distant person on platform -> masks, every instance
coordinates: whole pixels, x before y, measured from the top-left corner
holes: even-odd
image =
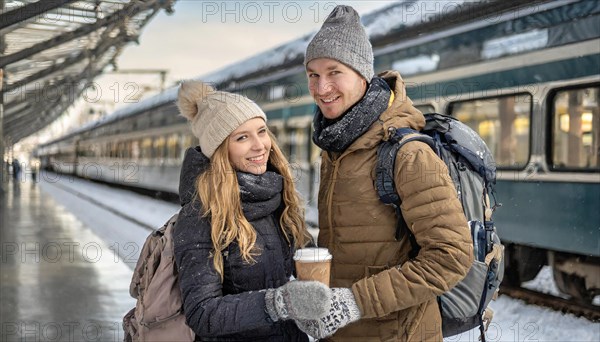
[[[207,341],[308,341],[308,336],[298,328],[294,320],[325,316],[328,312],[331,290],[320,282],[300,281],[289,281],[295,271],[293,256],[296,249],[304,246],[311,239],[305,227],[302,203],[297,195],[288,163],[275,141],[266,124],[266,115],[255,103],[240,95],[218,91],[201,82],[189,81],[182,84],[179,90],[178,105],[182,115],[190,121],[192,131],[201,143],[198,147],[187,149],[183,163],[180,182],[180,196],[182,207],[174,232],[174,250],[187,323],[196,334],[196,340]]]
[[[19,180],[20,175],[21,171],[21,166],[19,161],[17,160],[19,159],[14,158],[12,162],[12,168],[13,176],[14,180]]]
[[[307,47],[305,61],[309,90],[318,107],[314,119],[313,142],[323,150],[318,201],[319,217],[318,245],[329,249],[332,255],[331,285],[345,289],[335,294],[341,299],[326,318],[298,323],[300,328],[316,338],[331,336],[330,341],[442,341],[441,319],[436,297],[451,288],[465,276],[473,259],[468,225],[446,166],[427,144],[417,141],[406,143],[398,152],[394,169],[396,190],[402,199],[402,215],[421,249],[415,258],[408,257],[411,246],[406,236],[398,242],[395,238],[397,220],[394,209],[380,201],[374,185],[378,145],[389,138],[395,128],[406,127],[418,130],[424,127],[424,117],[407,96],[404,83],[398,71],[386,71],[374,76],[373,50],[357,12],[351,6],[336,6]]]

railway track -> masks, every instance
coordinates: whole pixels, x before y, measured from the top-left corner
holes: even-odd
[[[57,182],[49,183],[53,186],[71,194],[81,199],[89,202],[101,208],[110,212],[115,215],[127,220],[144,228],[151,232],[157,229],[157,227],[149,225],[146,223],[139,220],[132,216],[128,215],[122,210],[117,209],[103,203],[94,198],[94,197],[78,191],[71,187],[63,185]]]
[[[514,287],[502,284],[500,288],[500,293],[509,296],[509,297],[522,300],[529,304],[541,306],[565,313],[569,313],[579,317],[583,317],[593,322],[600,322],[600,306],[574,301],[535,291],[520,287]]]

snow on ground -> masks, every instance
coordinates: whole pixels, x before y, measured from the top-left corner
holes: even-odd
[[[64,176],[41,177],[40,186],[42,190],[51,194],[57,202],[69,209],[77,218],[88,226],[122,259],[132,270],[136,263],[144,241],[151,231],[148,227],[159,228],[175,213],[180,209],[179,205],[157,200],[128,191],[63,175]],[[116,212],[131,218],[141,224],[134,223],[115,213]],[[99,207],[95,202],[102,203],[105,208]],[[71,192],[77,192],[76,196]]]
[[[67,208],[110,246],[118,246],[122,260],[133,269],[142,245],[150,230],[146,227],[131,222],[111,212],[117,210],[148,226],[159,227],[174,213],[178,210],[179,206],[104,185],[61,176],[58,182],[41,181],[39,185],[43,190],[53,196],[55,200]],[[600,341],[600,324],[581,318],[532,305],[502,295],[490,304],[495,313],[487,334],[487,341]],[[552,279],[551,269],[545,267],[537,278],[526,284],[530,288],[538,288],[550,293],[559,293]],[[478,334],[476,330],[445,339],[446,342],[478,341]],[[118,286],[128,286],[131,274],[121,277],[124,283]],[[79,193],[79,197],[64,190],[64,186]],[[90,199],[103,204],[108,210],[89,201]],[[314,221],[316,213],[310,210],[308,214]]]
[[[600,323],[594,323],[582,318],[578,318],[570,314],[565,314],[546,308],[527,304],[520,300],[513,299],[502,294],[497,300],[490,303],[490,307],[494,310],[494,316],[486,335],[487,341],[600,341]],[[524,287],[550,294],[568,298],[560,293],[553,280],[552,269],[545,265],[536,278],[528,282],[523,283]],[[444,339],[445,342],[456,342],[477,341],[479,331],[475,330],[453,337]]]

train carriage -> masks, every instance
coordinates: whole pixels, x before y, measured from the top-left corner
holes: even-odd
[[[423,112],[442,112],[455,116],[478,132],[490,147],[498,167],[497,198],[503,205],[494,216],[502,239],[507,245],[508,268],[506,280],[516,284],[532,279],[544,264],[552,266],[559,290],[578,300],[590,302],[600,289],[600,213],[596,208],[600,206],[600,29],[600,1],[534,1],[526,5],[516,1],[454,2],[447,8],[437,2],[434,10],[424,2],[415,1],[396,3],[363,18],[374,46],[376,71],[398,69],[404,77],[410,97]],[[176,193],[183,150],[196,142],[173,104],[177,89],[171,89],[157,97],[117,112],[101,121],[40,147],[37,152],[45,163],[66,171],[108,182]],[[315,107],[309,95],[302,62],[302,56],[310,35],[202,78],[214,83],[219,89],[241,93],[255,100],[267,113],[270,127],[287,153],[299,188],[311,207],[315,204],[319,175],[319,150],[311,141],[311,123]],[[408,13],[419,13],[422,17],[407,20]]]

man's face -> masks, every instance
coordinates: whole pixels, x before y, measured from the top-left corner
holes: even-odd
[[[367,81],[359,74],[351,68],[336,60],[327,58],[319,58],[311,61],[307,64],[306,69],[310,93],[319,108],[326,119],[337,119],[364,96],[367,86]]]

